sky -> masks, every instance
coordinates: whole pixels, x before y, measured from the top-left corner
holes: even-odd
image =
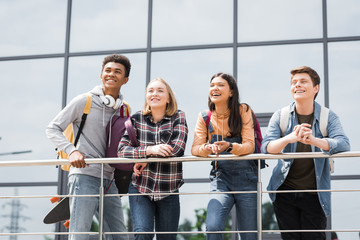
[[[34,60],[0,61],[0,77],[2,85],[0,89],[0,138],[0,153],[27,150],[33,152],[19,155],[0,156],[0,160],[55,159],[54,145],[45,137],[45,127],[61,109],[64,60],[59,57]],[[292,102],[290,92],[290,69],[300,65],[309,65],[318,71],[320,77],[324,80],[323,45],[319,43],[276,45],[256,47],[242,47],[238,49],[237,78],[242,102],[247,102],[257,113],[272,112]],[[95,1],[73,0],[70,51],[77,52],[100,51],[104,50],[146,48],[147,40],[148,1],[108,1],[106,5]],[[187,0],[175,1],[153,0],[153,25],[151,42],[153,47],[162,47],[228,43],[233,42],[232,0],[217,1],[199,0],[195,1]],[[0,28],[4,34],[0,35],[0,57],[63,53],[65,44],[66,2],[53,0],[35,0],[30,2],[22,0],[0,1]],[[186,113],[189,130],[186,154],[190,154],[197,114],[207,107],[207,96],[210,77],[217,72],[233,72],[233,48],[217,48],[215,49],[176,51],[171,52],[161,51],[152,53],[150,79],[161,77],[168,81],[175,93],[180,108]],[[278,0],[268,1],[264,0],[252,1],[238,0],[238,41],[243,42],[322,38],[321,0],[310,0],[294,1]],[[356,128],[359,115],[356,104],[360,99],[358,92],[360,83],[357,79],[360,74],[360,41],[329,42],[329,78],[330,108],[338,114],[352,145],[352,151],[358,151],[360,130]],[[359,36],[360,4],[358,0],[327,0],[328,37]],[[105,55],[71,57],[69,61],[69,80],[67,97],[68,101],[78,94],[88,91],[100,83],[101,62]],[[127,54],[133,64],[129,82],[122,89],[125,98],[131,105],[133,113],[142,108],[146,81],[146,53]],[[360,214],[357,206],[358,192],[333,194],[333,228],[360,228],[356,217]],[[50,166],[43,167],[0,168],[0,182],[57,181],[57,168]],[[46,197],[38,199],[22,199],[24,215],[33,218],[21,222],[26,231],[52,231],[55,226],[38,224],[52,206]],[[193,209],[206,207],[208,196],[203,195],[195,197],[181,196],[183,206],[190,205],[194,208],[182,207],[180,223],[185,218],[195,219]],[[210,170],[210,163],[184,163],[184,178],[207,178]],[[338,159],[335,164],[335,175],[358,174],[359,164],[356,159]],[[23,187],[18,189],[18,195],[41,195],[56,194],[56,187]],[[333,189],[358,189],[357,181],[333,181]],[[186,184],[181,188],[182,192],[208,191],[210,185],[204,184]],[[262,170],[264,190],[276,161],[268,161],[270,167]],[[0,216],[10,212],[8,199],[0,199]],[[2,188],[0,196],[15,195],[14,188]],[[317,102],[324,105],[324,86],[322,82]],[[354,239],[355,233],[340,233],[341,239]],[[0,233],[5,223],[5,218],[0,220]],[[269,201],[265,193],[263,201]]]

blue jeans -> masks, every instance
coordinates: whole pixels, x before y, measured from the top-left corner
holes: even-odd
[[[236,205],[237,228],[240,231],[253,230],[257,230],[257,197],[256,193],[247,193],[245,194],[242,193],[238,194],[212,194],[207,208],[206,229],[208,231],[225,231],[225,222],[234,204]],[[257,191],[257,171],[254,167],[236,168],[236,166],[229,166],[232,161],[222,161],[221,166],[226,167],[227,164],[229,167],[225,169],[220,167],[216,172],[216,178],[211,183],[211,192],[246,191]],[[242,240],[253,240],[257,239],[257,233],[241,233],[240,235]],[[207,234],[207,240],[223,239],[223,234]]]
[[[154,232],[154,223],[155,225],[155,231],[158,232],[176,232],[178,228],[180,213],[180,204],[178,195],[170,195],[163,199],[158,201],[152,201],[149,197],[145,196],[129,196],[130,209],[134,228],[134,232]],[[159,240],[176,240],[176,234],[157,234],[156,239]],[[135,234],[135,240],[150,240],[154,238],[154,234]],[[130,183],[129,189],[129,193],[135,194],[140,192]]]
[[[93,216],[98,216],[99,212],[99,197],[70,197],[70,225],[69,232],[89,232],[92,224]],[[121,200],[117,195],[116,197],[104,197],[103,220],[103,228],[104,232],[123,232],[127,231],[125,226]],[[69,195],[86,195],[99,194],[99,191],[101,179],[96,177],[80,174],[74,174],[69,176]],[[111,185],[111,181],[104,179],[104,192],[108,189],[107,194],[117,194],[118,192],[114,182]],[[121,235],[105,235],[107,240],[119,240],[128,239],[128,235]],[[74,234],[69,237],[70,240],[88,240],[90,235],[80,234],[82,235]]]

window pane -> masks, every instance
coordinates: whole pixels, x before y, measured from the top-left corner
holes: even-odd
[[[0,199],[1,213],[0,229],[2,229],[1,233],[8,233],[16,231],[18,233],[32,233],[55,232],[55,224],[44,224],[43,219],[48,212],[54,205],[50,202],[49,198],[10,198],[6,199]],[[56,195],[57,189],[56,187],[24,187],[20,188],[0,188],[1,194],[3,196],[33,196]],[[1,237],[1,239],[33,240],[46,239],[50,240],[54,239],[54,235],[24,235],[22,236],[16,236],[15,238],[9,237]]]
[[[268,0],[252,1],[240,0],[238,4],[238,41],[241,42],[257,41],[276,40],[281,40],[315,38],[322,37],[322,0],[299,0],[295,1],[281,0],[266,1]]]
[[[196,227],[196,223],[198,222],[197,213],[194,211],[197,210],[206,209],[211,195],[205,194],[196,194],[194,195],[180,195],[180,200],[181,208],[179,225],[184,224],[186,220],[190,222],[193,229],[186,231],[192,231],[190,230],[198,231]],[[180,189],[180,193],[204,193],[210,191],[210,181],[205,183],[185,183]],[[202,226],[204,228],[201,230],[205,231],[205,222]],[[199,211],[198,215],[202,215],[203,211]],[[187,234],[183,236],[191,236]]]
[[[332,196],[332,214],[331,219],[332,229],[341,229],[352,230],[359,229],[358,222],[358,217],[360,213],[360,210],[358,206],[358,200],[360,197],[360,192],[333,192],[331,196]],[[349,189],[355,189],[359,190],[360,180],[342,180],[340,181],[332,181],[332,189],[340,190]],[[351,240],[359,238],[359,232],[341,232],[337,232],[338,239],[345,240]],[[349,159],[345,159],[345,161],[350,165]]]
[[[185,112],[189,131],[185,154],[190,155],[196,121],[199,112],[208,108],[207,103],[210,79],[216,72],[223,72],[232,73],[232,49],[216,49],[214,50],[199,50],[187,51],[163,52],[153,53],[152,58],[151,78],[160,77],[169,83],[172,89],[175,93],[179,108]],[[203,162],[199,163],[184,163],[184,177],[189,178],[200,177],[208,177],[210,169],[210,162]]]
[[[56,53],[63,52],[65,45],[66,9],[67,5],[67,1],[47,0],[35,0],[31,1],[23,0],[13,0],[11,1],[0,1],[0,7],[1,11],[0,18],[0,28],[2,33],[0,36],[0,56],[11,56],[35,54]]]
[[[69,63],[69,77],[67,101],[68,102],[73,98],[79,94],[90,91],[92,89],[97,85],[103,85],[100,76],[102,69],[102,64],[103,60],[106,55],[100,55],[102,56],[78,57],[71,57]],[[132,66],[131,69],[128,83],[121,87],[121,91],[124,96],[125,101],[129,102],[133,114],[134,113],[142,108],[144,101],[143,94],[145,91],[145,86],[146,82],[145,78],[146,68],[146,55],[141,53],[137,54],[125,54],[129,59]]]
[[[227,43],[232,42],[233,16],[233,0],[224,0],[220,1],[214,0],[199,0],[195,1],[191,0],[175,1],[161,0],[157,0],[153,2],[153,10],[152,47],[158,47],[184,45],[211,44],[218,43]]]
[[[16,61],[0,62],[0,79],[3,79],[0,96],[1,105],[0,110],[2,116],[0,119],[0,126],[7,126],[2,128],[0,150],[1,153],[9,153],[13,152],[31,150],[31,153],[21,154],[7,154],[0,156],[1,160],[27,160],[55,159],[55,147],[47,138],[45,134],[45,130],[48,124],[60,109],[61,107],[63,59],[46,59],[42,60],[36,60]],[[44,168],[30,167],[16,168],[0,168],[0,182],[19,181],[30,181],[28,180],[41,181],[56,180],[58,175],[56,166],[49,166]]]
[[[330,106],[340,118],[344,130],[350,140],[352,151],[359,151],[360,140],[359,139],[360,131],[358,127],[358,120],[360,116],[357,105],[360,101],[360,97],[359,93],[360,85],[358,78],[360,75],[360,61],[359,57],[360,53],[360,41],[355,42],[342,42],[329,44],[329,76],[330,84],[329,88],[330,94]],[[360,167],[359,158],[349,158],[342,160],[335,160],[335,174],[359,174],[358,168]]]
[[[282,107],[294,101],[290,93],[290,70],[296,67],[305,65],[311,67],[317,71],[322,81],[319,94],[316,99],[320,104],[324,103],[323,63],[323,51],[322,44],[302,44],[300,45],[288,45],[276,46],[254,47],[246,47],[238,49],[238,79],[241,101],[249,104],[256,113],[261,112],[273,112]]]
[[[354,36],[359,36],[360,34],[359,21],[360,23],[360,1],[356,0],[327,0],[328,18],[328,35],[331,37]]]
[[[71,33],[71,42],[70,47],[71,51],[92,51],[101,50],[124,49],[145,47],[147,40],[147,13],[148,9],[147,0],[134,1],[116,0],[110,0],[105,2],[99,1],[77,0],[79,1],[73,1]]]

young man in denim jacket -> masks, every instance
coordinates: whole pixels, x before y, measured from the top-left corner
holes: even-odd
[[[309,152],[323,152],[327,154],[331,154],[350,150],[349,140],[343,130],[338,116],[330,110],[328,116],[327,129],[327,136],[323,136],[320,127],[320,118],[321,106],[315,100],[319,90],[320,79],[316,71],[309,67],[304,66],[291,70],[291,93],[295,101],[289,106],[288,124],[282,134],[280,121],[283,110],[279,110],[274,113],[269,123],[265,138],[263,140],[261,149],[263,153],[278,154],[276,153]],[[330,192],[296,192],[294,193],[281,193],[277,194],[271,193],[270,197],[273,202],[275,212],[280,230],[295,230],[326,229],[326,218],[330,213],[331,206],[330,201]],[[276,190],[326,190],[330,189],[330,179],[329,158],[305,158],[303,159],[279,159],[276,167],[275,167],[267,189],[271,191]],[[325,232],[294,232],[292,233],[281,233],[282,239],[325,239]]]

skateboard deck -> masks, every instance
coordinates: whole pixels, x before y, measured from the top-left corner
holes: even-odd
[[[70,217],[69,198],[70,197],[65,197],[58,201],[58,202],[48,213],[45,217],[43,221],[46,224],[51,224],[66,220],[68,220]]]

